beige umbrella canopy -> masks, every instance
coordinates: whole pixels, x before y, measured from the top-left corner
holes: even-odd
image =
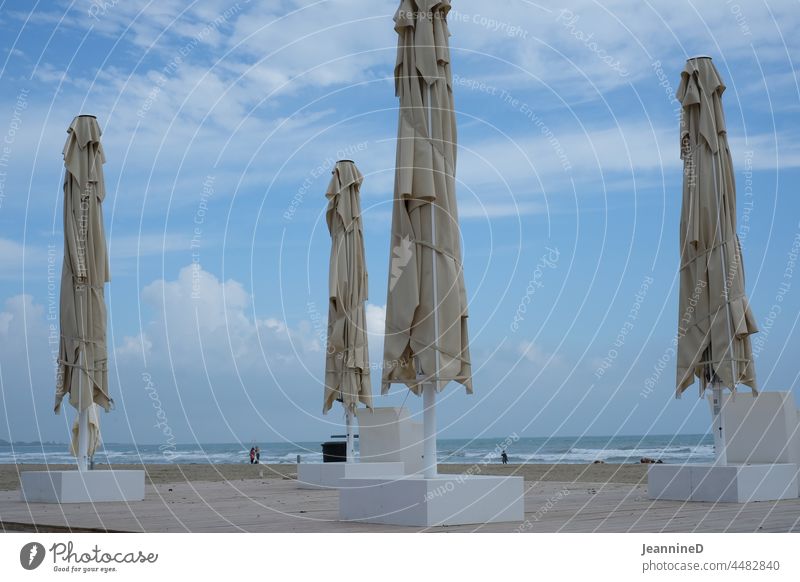
[[[682,105],[681,136],[681,157],[684,162],[684,177],[681,222],[681,257],[679,322],[677,368],[677,396],[699,378],[701,395],[711,381],[734,391],[737,384],[746,384],[755,394],[757,389],[750,336],[758,331],[745,292],[745,278],[741,249],[736,231],[736,191],[722,103],[725,86],[711,59],[706,56],[687,60],[677,95]]]
[[[403,0],[394,18],[398,47],[395,69],[395,85],[400,104],[391,240],[391,253],[386,315],[382,392],[387,392],[391,383],[403,383],[419,395],[426,378],[438,378],[437,390],[454,380],[464,385],[468,393],[472,392],[467,326],[467,301],[463,275],[459,226],[455,195],[456,129],[449,51],[449,34],[446,17],[450,7],[447,1]]]
[[[365,308],[365,303],[368,297],[368,278],[365,259],[361,210],[359,197],[363,177],[352,161],[343,160],[336,163],[326,194],[328,201],[326,218],[332,241],[329,272],[329,314],[323,413],[329,411],[335,401],[340,398],[349,416],[360,402],[371,408],[372,402]]]
[[[64,254],[60,298],[60,324],[61,330],[58,373],[55,403],[55,412],[59,414],[63,398],[68,396],[70,404],[80,412],[88,412],[89,430],[88,455],[92,455],[99,439],[99,425],[94,403],[108,411],[114,405],[108,394],[106,335],[106,309],[104,297],[104,284],[110,280],[103,222],[102,204],[105,194],[103,174],[104,154],[100,140],[101,130],[94,116],[77,116],[68,129],[68,136],[63,152],[66,170],[64,184]],[[73,431],[72,453],[77,455],[77,426]]]

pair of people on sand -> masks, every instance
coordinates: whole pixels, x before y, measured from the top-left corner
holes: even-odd
[[[260,448],[258,447],[251,447],[250,452],[250,464],[259,464],[260,462]]]

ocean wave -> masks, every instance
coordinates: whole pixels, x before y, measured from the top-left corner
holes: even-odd
[[[570,438],[561,437],[545,438],[522,438],[506,447],[510,463],[589,463],[596,461],[615,463],[638,462],[641,457],[657,458],[670,463],[701,462],[713,459],[714,453],[711,437],[682,435],[678,437],[662,436],[658,437]],[[232,464],[249,463],[249,448],[233,444],[178,445],[174,448],[152,445],[135,446],[110,443],[95,455],[96,463],[127,464]],[[449,439],[440,443],[438,459],[440,463],[459,464],[499,463],[498,440],[490,439],[468,440]],[[67,464],[74,463],[66,445],[48,445],[42,446],[0,446],[0,464],[24,463],[29,464]],[[322,462],[322,454],[317,443],[265,443],[261,448],[261,464],[294,464],[299,453],[303,462]]]
[[[695,461],[711,459],[715,456],[713,445],[700,445],[695,447],[613,449],[589,449],[573,448],[566,452],[554,453],[535,452],[531,453],[514,453],[509,456],[510,462],[531,462],[554,463],[590,463],[598,460],[602,461],[631,462],[646,457],[676,462],[683,461]]]
[[[666,455],[675,456],[684,456],[696,454],[704,454],[709,450],[713,456],[713,445],[700,445],[698,446],[678,446],[656,447],[648,447],[624,449],[604,448],[606,449],[592,449],[572,448],[569,453],[581,455],[598,455],[612,457],[655,456],[662,456]]]

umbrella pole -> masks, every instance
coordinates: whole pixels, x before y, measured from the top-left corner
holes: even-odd
[[[86,345],[84,341],[80,350],[79,348],[77,369],[78,375],[78,418],[77,459],[78,471],[83,472],[88,471],[88,443],[89,439],[88,428],[88,407],[84,407],[83,398],[83,389],[82,384],[84,380],[86,365],[86,354],[85,349]],[[81,339],[85,339],[84,325],[85,317],[83,313],[79,313],[81,324]]]
[[[350,463],[355,462],[354,439],[352,424],[353,424],[353,412],[348,408],[346,408],[346,462]]]
[[[78,467],[79,471],[88,471],[88,434],[89,430],[88,421],[89,411],[88,408],[79,413],[78,424]]]
[[[717,378],[712,381],[713,426],[716,464],[723,465],[727,465],[727,459],[725,443],[725,436],[723,430],[722,403],[722,382]]]
[[[439,335],[438,304],[437,260],[435,248],[436,244],[436,229],[434,203],[430,203],[432,242],[431,254],[432,260],[433,317],[434,321],[434,332],[435,342],[433,346],[434,352],[434,369],[433,373],[423,387],[423,403],[424,477],[429,479],[436,478],[438,473],[437,460],[437,447],[436,438],[437,434],[436,419],[436,396],[439,373],[439,353],[438,349]]]
[[[423,387],[423,421],[424,455],[424,478],[436,478],[438,474],[437,460],[436,395],[440,368],[438,344],[439,340],[438,299],[437,254],[436,247],[437,243],[434,201],[429,204],[431,223],[431,248],[432,272],[433,310],[432,314],[434,323],[434,370],[428,381]],[[427,119],[428,137],[432,140],[431,93],[431,85],[427,85]]]
[[[84,374],[81,372],[84,366],[85,356],[84,349],[79,350],[78,373],[78,428],[77,459],[78,471],[83,472],[88,471],[88,443],[89,439],[88,430],[88,420],[89,412],[88,408],[84,408],[82,400],[83,396],[82,384]]]
[[[722,264],[722,272],[724,276],[723,287],[723,295],[725,303],[728,344],[727,354],[731,362],[731,393],[735,393],[737,381],[736,370],[734,360],[733,341],[728,281],[728,263],[726,255],[726,242],[723,238],[724,232],[722,224],[722,196],[720,188],[720,177],[718,177],[718,165],[716,156],[712,155],[712,164],[717,207],[717,228],[720,234],[720,257]],[[714,418],[714,431],[716,463],[720,465],[727,465],[727,459],[725,441],[725,435],[723,431],[722,404],[722,380],[712,371],[712,398]]]
[[[438,473],[437,466],[436,427],[436,412],[435,408],[436,398],[436,387],[435,383],[429,383],[424,385],[423,390],[423,401],[424,459],[425,463],[424,470],[424,478],[436,478]]]

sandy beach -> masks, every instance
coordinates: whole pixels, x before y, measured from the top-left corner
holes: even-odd
[[[639,484],[646,480],[647,465],[635,464],[541,464],[509,465],[493,464],[485,465],[443,464],[439,466],[440,473],[451,474],[467,473],[472,467],[472,474],[523,476],[526,481],[552,481],[570,483],[614,483]],[[292,479],[296,478],[296,467],[292,464],[184,464],[180,465],[150,464],[146,465],[116,465],[116,469],[146,469],[149,484],[238,481],[253,479]],[[19,489],[19,472],[47,470],[44,465],[34,464],[9,465],[0,465],[0,492]],[[68,465],[50,465],[51,470],[69,470],[75,467]],[[108,466],[102,465],[97,468],[101,470]]]

